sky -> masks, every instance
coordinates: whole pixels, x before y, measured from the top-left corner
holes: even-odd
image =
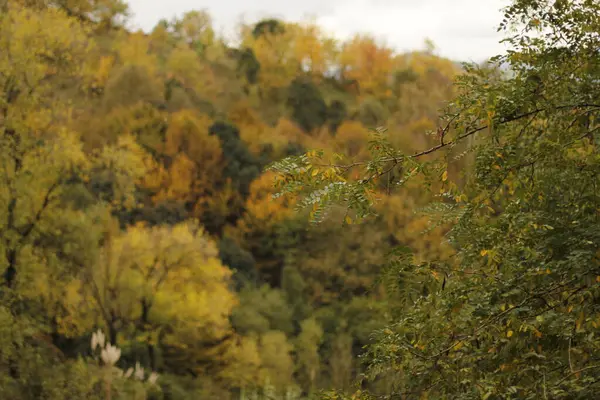
[[[437,54],[458,61],[482,61],[503,51],[504,46],[498,43],[503,36],[495,30],[502,18],[501,8],[508,4],[509,0],[128,0],[133,15],[130,24],[132,28],[150,31],[160,19],[170,19],[191,10],[206,10],[212,16],[215,29],[228,37],[234,36],[236,24],[242,20],[251,23],[269,16],[287,21],[300,21],[312,18],[330,35],[342,40],[348,38],[357,33],[367,33],[372,34],[399,52],[422,49],[427,38],[434,42]]]

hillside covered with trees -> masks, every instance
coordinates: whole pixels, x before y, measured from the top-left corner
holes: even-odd
[[[217,34],[206,11],[191,11],[172,21],[162,21],[149,33],[126,30],[128,6],[120,0],[0,0],[0,399],[253,399],[366,398],[431,399],[586,398],[598,388],[598,241],[597,152],[600,7],[594,0],[545,2],[516,0],[503,21],[548,34],[529,37],[526,29],[512,39],[516,50],[483,66],[461,65],[437,56],[431,45],[410,53],[399,53],[362,33],[345,42],[329,37],[314,23],[269,19],[241,26],[235,47]]]

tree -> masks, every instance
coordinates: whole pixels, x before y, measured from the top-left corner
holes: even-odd
[[[205,11],[190,11],[185,13],[180,20],[175,20],[171,25],[173,29],[173,36],[178,40],[180,40],[186,43],[200,55],[202,55],[206,48],[213,45],[215,38],[215,34],[212,25],[212,20],[209,14]]]
[[[345,391],[348,390],[351,383],[353,368],[352,343],[352,337],[346,333],[340,332],[334,339],[331,345],[329,357],[329,363],[331,379],[334,388]]]
[[[237,69],[245,78],[250,85],[256,84],[258,81],[258,77],[260,70],[260,64],[251,48],[245,48],[235,53],[236,54],[238,66]]]
[[[26,8],[19,2],[10,1],[0,5],[0,46],[3,50],[0,59],[0,210],[0,337],[0,368],[2,375],[0,386],[0,398],[45,398],[93,397],[94,378],[82,363],[67,363],[53,342],[61,327],[61,300],[67,293],[75,271],[88,261],[88,247],[93,246],[92,221],[64,198],[72,186],[72,177],[87,170],[89,163],[76,134],[68,129],[69,107],[64,95],[71,88],[82,89],[89,78],[87,57],[91,47],[86,30],[62,11],[52,7]],[[38,272],[51,279],[43,280]]]
[[[185,369],[201,371],[203,362],[210,357],[210,347],[217,345],[229,334],[228,317],[236,301],[235,296],[229,290],[230,271],[219,263],[216,246],[204,236],[202,229],[193,223],[184,223],[171,227],[157,226],[148,228],[140,224],[129,228],[122,234],[107,228],[105,245],[96,265],[89,266],[83,279],[86,306],[81,305],[82,315],[92,314],[106,329],[110,343],[135,339],[146,344],[150,365],[155,368],[157,360],[156,354],[160,352],[164,363],[170,370]],[[187,350],[182,352],[179,348],[179,343],[186,343]],[[212,299],[219,299],[218,304],[212,304]]]
[[[232,322],[237,331],[244,335],[253,334],[264,334],[270,331],[277,331],[289,334],[293,333],[292,316],[291,311],[286,301],[284,294],[278,289],[272,289],[267,285],[263,285],[254,289],[250,285],[240,291],[240,305],[236,308],[232,314]]]
[[[259,174],[259,166],[258,161],[241,140],[239,130],[236,126],[223,122],[215,122],[209,129],[210,134],[216,136],[220,140],[224,158],[226,163],[223,174],[226,178],[230,178],[235,189],[245,196],[249,193],[250,184]]]
[[[122,26],[129,15],[128,5],[120,0],[97,0],[93,1],[81,0],[55,0],[51,1],[39,0],[27,1],[29,7],[42,9],[47,8],[56,8],[75,21],[76,18],[80,22],[91,22],[97,25],[98,30],[107,30],[117,27]]]
[[[245,210],[236,223],[235,227],[230,228],[231,237],[236,238],[239,243],[253,254],[256,263],[255,267],[263,280],[270,275],[279,277],[283,262],[285,250],[281,248],[282,243],[281,236],[286,236],[282,230],[277,228],[292,215],[293,202],[285,198],[273,199],[272,181],[273,176],[267,173],[262,175],[251,184],[249,195],[244,206]],[[279,284],[276,278],[274,284]]]
[[[260,68],[258,79],[261,89],[262,97],[268,100],[273,100],[276,93],[288,86],[295,77],[301,66],[295,57],[293,45],[295,37],[295,30],[292,26],[273,19],[261,21],[253,27],[245,27],[245,32],[242,33],[242,48],[250,49]],[[249,66],[256,64],[251,59]]]
[[[285,31],[285,27],[282,22],[275,19],[266,19],[257,23],[252,31],[253,37],[257,38],[264,35],[272,35],[283,34]]]
[[[361,35],[357,35],[343,45],[337,60],[341,66],[341,74],[345,80],[357,82],[361,93],[378,96],[386,94],[388,86],[388,80],[393,68],[392,50],[380,44],[372,37]]]
[[[282,392],[293,385],[293,360],[291,355],[293,347],[288,341],[284,333],[277,331],[271,331],[264,334],[260,340],[260,352],[262,361],[263,373],[267,381],[277,389]]]
[[[291,110],[292,114],[292,118],[304,131],[308,133],[322,126],[326,122],[327,116],[327,106],[319,90],[313,82],[300,78],[296,78],[288,88],[288,94],[287,105]]]
[[[130,65],[118,69],[116,73],[108,79],[105,90],[104,103],[107,110],[135,105],[140,102],[152,104],[158,104],[162,99],[162,93],[159,86],[152,83],[151,76],[145,67],[137,65]]]
[[[75,135],[58,122],[67,115],[68,107],[51,85],[66,79],[71,79],[79,85],[85,80],[82,70],[85,66],[83,59],[89,50],[84,30],[71,20],[67,19],[61,11],[51,9],[37,12],[9,3],[6,12],[0,16],[0,43],[7,55],[0,64],[0,95],[2,99],[0,103],[0,153],[2,176],[0,195],[3,216],[0,225],[0,235],[2,252],[3,284],[12,288],[17,283],[19,270],[28,266],[22,259],[23,252],[29,252],[41,233],[52,231],[53,227],[49,222],[63,208],[61,195],[68,185],[69,177],[86,167],[87,160]],[[37,57],[41,53],[48,54],[47,58]]]
[[[375,98],[369,97],[364,100],[360,105],[357,114],[357,118],[362,124],[371,129],[377,128],[383,125],[388,118],[389,112],[382,103]]]
[[[327,111],[327,118],[329,122],[329,129],[332,134],[336,134],[339,127],[346,118],[348,113],[346,104],[339,100],[333,100],[329,105]]]
[[[393,167],[403,170],[402,182],[423,171],[429,184],[442,194],[442,202],[431,204],[428,211],[434,221],[453,224],[447,238],[457,254],[450,259],[415,260],[407,248],[398,249],[389,261],[389,276],[399,287],[407,306],[391,325],[379,331],[367,354],[370,379],[392,371],[398,377],[384,398],[415,397],[458,399],[486,399],[591,398],[599,389],[596,333],[600,311],[598,304],[600,266],[597,256],[600,246],[597,217],[600,200],[594,188],[598,184],[597,137],[600,100],[598,96],[600,5],[595,1],[552,2],[516,0],[505,10],[505,19],[499,27],[516,33],[506,39],[513,49],[491,61],[498,67],[508,64],[511,72],[502,76],[487,66],[465,65],[466,73],[457,80],[457,97],[449,104],[437,133],[438,145],[412,154],[404,154],[390,147],[383,132],[375,133],[370,162],[362,164],[365,179],[345,183],[339,178],[349,167],[318,166],[307,155],[276,165],[280,170],[294,162],[305,170],[315,170],[312,181],[303,177],[303,171],[283,181],[283,188],[297,192],[294,182],[310,182],[320,190],[320,199],[310,198],[309,205],[346,200],[351,209],[363,217],[371,212],[368,196],[379,178]],[[448,158],[422,162],[424,157],[447,150],[468,139],[476,161],[469,172],[467,184],[460,188],[448,179]]]
[[[320,361],[319,348],[322,340],[323,332],[318,323],[313,319],[308,319],[301,322],[301,331],[296,340],[296,354],[298,361],[299,372],[300,376],[299,380],[303,383],[303,387],[307,387],[310,395],[315,389],[320,368]]]

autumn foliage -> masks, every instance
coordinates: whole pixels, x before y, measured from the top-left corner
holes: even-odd
[[[264,170],[271,162],[318,147],[343,159],[367,159],[371,128],[388,124],[390,141],[405,149],[433,140],[423,132],[437,125],[437,109],[454,93],[450,83],[459,70],[454,63],[423,51],[401,55],[369,36],[359,35],[343,43],[328,36],[314,23],[271,20],[240,26],[239,46],[233,49],[217,34],[206,11],[192,11],[171,21],[162,21],[150,33],[128,31],[125,27],[127,6],[118,0],[0,1],[0,359],[0,399],[98,399],[110,394],[113,398],[222,399],[261,396],[268,398],[307,398],[322,389],[339,388],[350,391],[352,382],[363,370],[358,358],[372,330],[384,325],[396,301],[377,279],[388,251],[401,241],[425,257],[431,254],[444,233],[443,227],[421,239],[424,220],[410,213],[415,204],[423,204],[429,196],[382,186],[375,195],[383,197],[384,217],[350,228],[331,222],[315,229],[297,209],[298,199],[276,196],[273,173]],[[117,376],[107,390],[87,354],[91,334],[100,328],[122,352],[117,368],[138,364],[160,374],[155,389],[142,393]]]

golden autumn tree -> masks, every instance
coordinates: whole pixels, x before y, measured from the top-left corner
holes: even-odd
[[[372,37],[364,35],[357,35],[342,45],[338,58],[342,75],[345,79],[357,82],[361,94],[384,96],[389,96],[388,89],[393,68],[393,53],[391,49],[379,43]]]
[[[20,270],[28,265],[21,260],[23,252],[30,252],[40,233],[53,229],[49,221],[62,209],[61,194],[67,185],[67,181],[72,174],[86,167],[87,161],[75,134],[65,128],[69,109],[53,85],[70,78],[75,86],[85,80],[85,63],[83,59],[90,45],[85,32],[75,21],[68,19],[60,10],[50,9],[35,12],[10,2],[0,17],[0,41],[5,57],[0,58],[0,137],[1,179],[0,200],[3,216],[0,223],[0,231],[4,284],[12,288],[18,283]]]
[[[274,147],[276,146],[277,135],[273,134],[271,128],[262,119],[258,111],[252,107],[249,101],[239,101],[230,108],[228,117],[234,124],[240,128],[240,137],[248,146],[249,150],[258,155],[265,146],[270,145]]]
[[[326,36],[320,28],[314,21],[306,21],[306,22],[290,25],[290,29],[293,29],[294,39],[292,46],[295,58],[299,61],[302,71],[306,72],[317,78],[324,76],[329,72],[328,70],[335,62],[337,54],[336,41]]]
[[[334,141],[335,150],[343,154],[352,159],[364,159],[368,155],[367,146],[370,139],[370,131],[359,122],[353,121],[348,121],[341,124],[338,129]]]
[[[242,46],[251,49],[260,65],[259,81],[261,86],[266,89],[273,88],[282,88],[287,86],[294,78],[300,69],[300,64],[295,54],[293,45],[295,38],[295,31],[294,27],[281,21],[273,20],[266,20],[258,23],[254,27],[246,26],[242,27]]]
[[[159,191],[154,200],[169,199],[178,200],[193,205],[210,194],[217,186],[221,178],[218,172],[222,167],[222,153],[218,138],[209,135],[209,128],[213,122],[206,116],[189,111],[181,111],[171,115],[168,120],[168,127],[165,133],[163,152],[168,161],[165,165],[166,177],[157,188]]]
[[[87,57],[93,44],[88,31],[63,10],[37,3],[27,7],[22,2],[8,1],[0,4],[0,138],[0,309],[0,372],[0,398],[58,397],[69,392],[75,397],[85,398],[91,395],[94,378],[87,374],[84,363],[68,363],[50,340],[60,329],[62,309],[56,307],[58,300],[68,296],[68,286],[74,279],[74,272],[93,258],[87,250],[94,242],[90,234],[92,220],[65,199],[74,178],[88,169],[89,163],[76,133],[68,128],[72,117],[69,96],[80,91],[89,80]],[[52,278],[40,287],[33,278],[38,271]]]
[[[81,305],[81,317],[92,318],[107,329],[111,343],[126,343],[132,339],[147,344],[150,363],[156,365],[156,351],[161,353],[163,362],[173,367],[201,371],[203,357],[209,357],[210,343],[220,343],[230,332],[228,316],[236,301],[228,286],[230,271],[220,263],[214,243],[205,237],[202,229],[194,223],[183,223],[175,226],[157,226],[149,228],[141,224],[131,227],[121,234],[109,226],[106,231],[105,244],[97,263],[89,267],[83,281],[85,297],[81,299],[88,306]]]

